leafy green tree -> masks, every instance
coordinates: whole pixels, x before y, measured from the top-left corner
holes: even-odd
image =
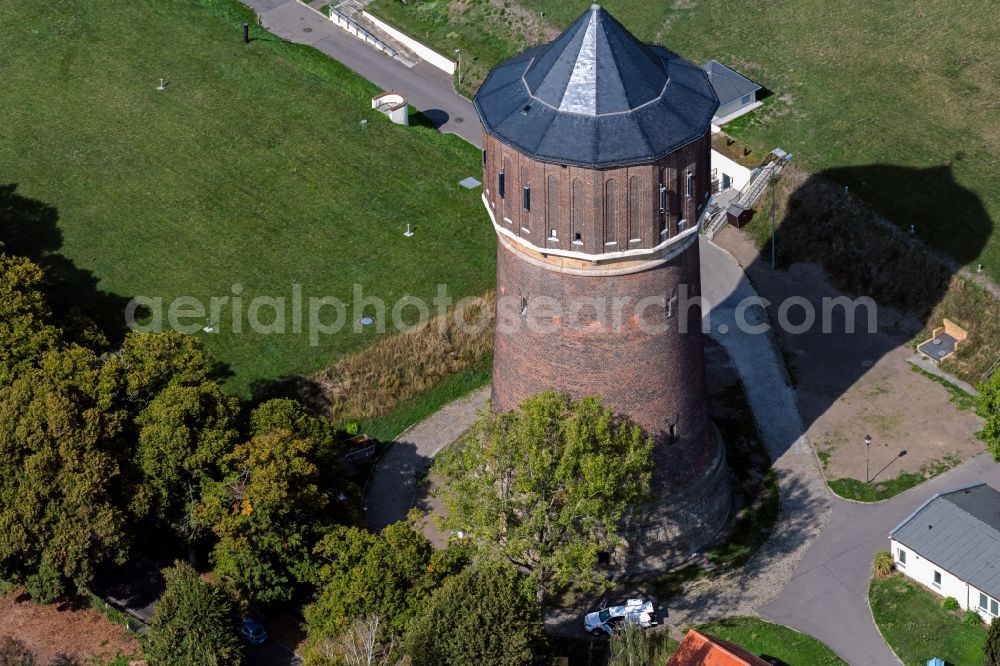
[[[169,383],[139,414],[135,421],[140,426],[136,458],[143,477],[143,500],[149,503],[151,513],[190,544],[201,534],[201,526],[193,514],[201,493],[202,483],[219,477],[218,463],[233,447],[238,438],[236,424],[240,404],[235,398],[225,395],[215,382],[205,381],[197,385]]]
[[[979,395],[977,401],[977,410],[980,416],[986,420],[983,429],[978,435],[986,444],[995,461],[1000,461],[1000,370],[996,370],[988,382],[984,382],[979,388]]]
[[[403,650],[412,660],[413,666],[486,666],[492,664],[508,666],[528,665],[535,662],[543,646],[541,615],[530,586],[510,572],[492,571],[475,572],[467,569],[444,581],[409,624],[404,637]]]
[[[119,411],[100,408],[100,361],[91,351],[76,345],[42,354],[37,367],[23,368],[13,380],[0,386],[0,571],[19,578],[32,577],[30,586],[48,596],[61,590],[63,580],[82,588],[91,582],[96,565],[107,560],[123,561],[128,549],[121,461],[129,451],[122,437],[124,415]]]
[[[122,401],[127,404],[131,413],[137,413],[169,385],[200,386],[210,379],[210,363],[199,340],[193,336],[171,331],[157,334],[131,332],[126,337],[121,350],[110,362],[114,370],[113,376]]]
[[[333,520],[329,507],[334,489],[320,486],[322,476],[313,457],[314,449],[311,440],[298,438],[286,430],[255,436],[248,442],[239,445],[222,460],[223,480],[206,484],[197,519],[212,527],[219,540],[212,552],[217,574],[235,585],[241,594],[264,603],[291,599],[296,583],[312,580],[319,563],[311,552],[332,526]]]
[[[441,492],[448,513],[442,524],[447,529],[461,531],[475,544],[480,565],[513,565],[535,582],[539,601],[556,586],[574,583],[585,589],[605,583],[605,577],[596,567],[599,551],[611,551],[621,542],[616,530],[628,507],[646,499],[651,475],[653,440],[646,437],[638,426],[625,419],[618,419],[595,398],[573,400],[565,394],[546,392],[527,399],[517,411],[504,414],[484,412],[475,425],[466,444],[445,455],[436,466],[446,480]]]
[[[49,324],[50,312],[39,288],[43,279],[42,270],[27,259],[0,253],[0,384],[8,384],[20,369],[36,365],[43,353],[54,348],[59,340],[58,330]]]
[[[163,572],[167,587],[156,605],[144,646],[145,657],[151,666],[223,666],[240,664],[241,654],[239,640],[236,632],[238,619],[232,604],[222,591],[202,580],[191,566],[179,561]]]
[[[429,541],[404,521],[386,527],[379,535],[360,528],[340,526],[334,527],[316,547],[315,554],[323,564],[317,573],[318,594],[314,602],[305,608],[308,631],[307,662],[311,666],[326,664],[327,646],[337,643],[352,619],[376,615],[388,621],[387,631],[400,634],[421,603],[444,578],[465,564],[465,559],[454,549],[435,551]]]
[[[984,645],[984,666],[1000,666],[1000,618],[995,618],[991,621]]]

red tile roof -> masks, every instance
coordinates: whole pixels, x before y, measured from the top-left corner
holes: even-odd
[[[678,649],[667,663],[667,666],[771,666],[768,662],[750,653],[738,645],[710,636],[701,633],[696,630],[690,629]]]

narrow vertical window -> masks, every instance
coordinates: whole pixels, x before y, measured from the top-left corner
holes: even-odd
[[[546,189],[545,193],[546,199],[546,224],[549,229],[549,238],[553,239],[557,239],[558,214],[558,181],[557,177],[553,175],[549,175],[546,180]]]
[[[482,167],[485,169],[487,162],[487,153],[485,149],[484,148],[481,152],[482,160]]]
[[[520,216],[521,220],[521,229],[528,232],[530,225],[530,188],[528,168],[523,165],[520,169],[520,181],[522,193],[522,211]]]
[[[627,226],[627,236],[630,241],[636,241],[640,240],[641,219],[640,202],[639,180],[637,176],[631,176],[629,179],[629,185],[628,194],[629,200]]]
[[[502,199],[505,195],[505,171],[502,169],[498,172],[497,187],[498,196]]]
[[[574,243],[582,244],[583,207],[584,201],[583,182],[579,179],[572,180],[571,199],[571,232]]]
[[[667,232],[667,188],[662,182],[659,186],[659,208],[658,229],[661,236]]]
[[[689,198],[694,196],[694,175],[691,171],[687,171],[686,178],[686,193]]]
[[[606,244],[617,244],[617,211],[616,188],[615,183],[613,179],[608,179],[605,184],[604,211],[604,235]]]

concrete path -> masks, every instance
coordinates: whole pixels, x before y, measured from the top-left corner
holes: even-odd
[[[338,61],[384,90],[392,90],[403,94],[410,104],[426,115],[440,131],[456,134],[478,147],[482,146],[481,126],[472,103],[454,91],[450,75],[425,62],[420,62],[411,68],[376,50],[334,24],[322,14],[297,0],[240,0],[257,12],[263,26],[276,35],[292,42],[310,45]]]
[[[366,489],[366,497],[374,498],[371,503],[367,503],[366,522],[370,530],[379,531],[388,525],[406,518],[407,513],[414,504],[418,483],[429,468],[434,456],[446,446],[457,440],[474,422],[478,411],[486,404],[490,396],[490,387],[484,387],[444,407],[424,420],[403,432],[380,459]]]
[[[728,252],[701,238],[702,294],[706,300],[705,331],[726,349],[739,373],[763,441],[773,460],[781,495],[781,511],[771,537],[742,569],[689,586],[681,597],[670,603],[670,624],[681,627],[735,615],[752,615],[764,604],[775,598],[791,578],[796,567],[829,518],[831,499],[811,447],[806,438],[794,394],[773,334],[747,331],[737,326],[737,319],[755,324],[766,324],[766,315],[760,306],[752,306],[745,315],[741,309],[757,296],[740,267]]]

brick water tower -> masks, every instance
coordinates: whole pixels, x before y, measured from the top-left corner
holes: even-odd
[[[614,567],[632,574],[655,570],[689,555],[711,539],[729,516],[730,494],[724,447],[708,417],[700,306],[689,302],[700,295],[699,228],[710,199],[710,122],[719,103],[704,72],[666,49],[642,43],[597,4],[552,42],[533,48],[491,70],[474,100],[484,127],[484,202],[497,234],[497,328],[494,353],[493,407],[510,411],[531,395],[553,387],[577,396],[598,395],[617,413],[630,416],[657,439],[652,505],[634,508],[623,531],[628,547],[615,557]]]

